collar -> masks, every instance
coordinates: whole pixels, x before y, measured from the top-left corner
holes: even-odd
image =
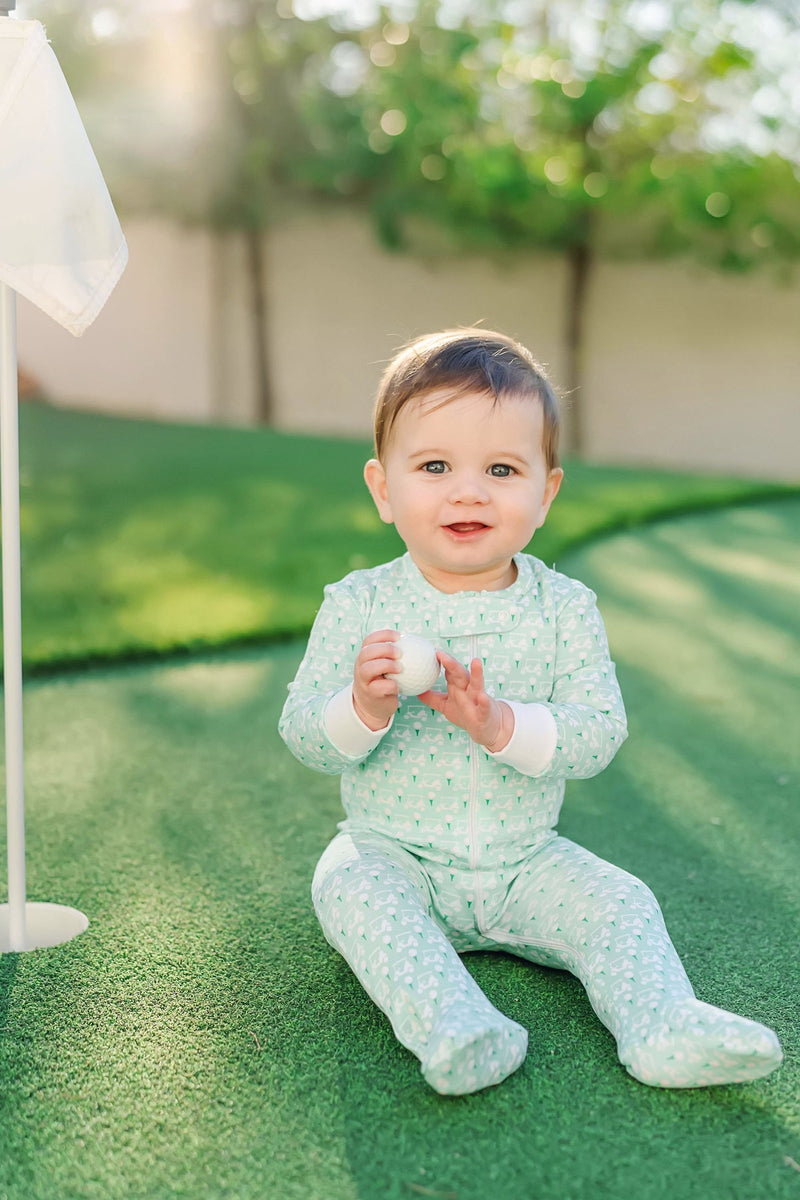
[[[449,638],[487,633],[505,633],[519,624],[538,589],[538,584],[531,557],[524,554],[516,554],[513,559],[517,569],[517,579],[506,589],[444,593],[430,585],[407,552],[398,560],[399,570],[397,582],[406,618],[402,621],[403,631],[443,638]]]

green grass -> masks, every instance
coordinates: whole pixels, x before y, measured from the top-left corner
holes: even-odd
[[[569,789],[561,831],[642,877],[653,887],[700,996],[774,1025],[787,1059],[779,1074],[747,1086],[672,1092],[646,1088],[627,1077],[575,979],[500,955],[472,955],[465,961],[495,1003],[532,1031],[526,1064],[500,1087],[455,1100],[437,1096],[318,929],[308,896],[312,867],[339,820],[338,780],[304,770],[278,742],[274,724],[302,650],[301,640],[187,661],[109,668],[32,681],[27,690],[29,896],[76,905],[90,916],[90,930],[68,946],[0,959],[0,1195],[12,1200],[454,1200],[794,1200],[800,1191],[800,976],[796,948],[800,907],[796,642],[800,570],[796,549],[800,501],[793,500],[672,521],[589,545],[560,564],[598,590],[631,716],[631,737],[610,769]],[[147,492],[142,483],[127,503],[134,512]],[[262,462],[255,453],[248,477],[255,488]],[[183,439],[166,430],[179,456]]]
[[[30,403],[21,408],[21,513],[23,568],[23,648],[27,670],[281,638],[307,631],[320,604],[323,585],[354,568],[386,560],[402,551],[393,529],[380,523],[360,475],[370,449],[366,442],[297,436],[274,432],[174,426],[75,413]],[[567,479],[546,526],[536,535],[535,552],[549,564],[561,559],[566,550],[616,528],[640,524],[656,516],[781,493],[782,485],[657,471],[594,466],[567,462]]]

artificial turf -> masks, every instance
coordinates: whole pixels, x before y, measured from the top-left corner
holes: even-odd
[[[29,896],[82,907],[90,929],[69,945],[0,959],[0,1195],[12,1200],[272,1200],[407,1200],[415,1196],[461,1200],[660,1200],[790,1200],[800,1190],[800,982],[796,938],[800,908],[796,643],[800,564],[796,553],[799,500],[676,519],[598,542],[564,558],[560,566],[596,587],[629,709],[631,737],[613,764],[595,779],[570,786],[560,831],[646,879],[661,900],[672,934],[701,997],[772,1024],[782,1038],[787,1060],[779,1073],[751,1085],[690,1091],[649,1090],[627,1077],[575,979],[500,955],[472,955],[465,961],[496,1004],[532,1031],[528,1061],[502,1085],[462,1099],[437,1097],[319,930],[307,896],[312,869],[340,814],[336,780],[302,769],[277,740],[275,721],[302,650],[301,640],[202,659],[111,668],[31,681],[26,694]]]
[[[364,441],[303,436],[271,431],[169,425],[72,412],[30,402],[21,408],[21,515],[23,571],[23,653],[28,671],[246,642],[261,642],[307,631],[320,604],[323,585],[353,569],[389,559],[402,550],[394,530],[380,523],[360,474],[371,447]],[[784,490],[781,484],[568,462],[566,480],[546,526],[536,536],[536,554],[552,565],[568,548],[604,532],[670,512],[729,503]]]

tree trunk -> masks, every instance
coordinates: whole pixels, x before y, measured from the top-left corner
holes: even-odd
[[[592,247],[588,241],[582,241],[569,248],[567,255],[568,269],[568,283],[566,325],[566,365],[568,393],[570,398],[570,409],[571,451],[580,457],[586,452],[586,425],[584,400],[582,389],[584,381],[585,321],[589,280],[594,258]]]
[[[245,232],[245,240],[250,287],[252,326],[253,363],[256,387],[256,418],[259,425],[273,425],[275,416],[274,403],[269,367],[267,341],[268,321],[265,281],[265,266],[263,246],[263,231],[251,228]]]

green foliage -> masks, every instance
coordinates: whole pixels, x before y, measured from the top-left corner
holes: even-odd
[[[444,229],[450,248],[535,247],[561,250],[579,244],[605,254],[658,255],[691,252],[716,265],[743,268],[769,258],[784,260],[800,253],[800,187],[786,134],[790,115],[763,117],[745,137],[734,129],[738,107],[768,81],[753,48],[732,37],[733,26],[709,0],[680,5],[657,35],[637,25],[635,3],[606,3],[603,19],[594,22],[573,3],[532,5],[533,15],[512,25],[489,3],[473,7],[457,28],[441,26],[436,10],[423,4],[403,27],[382,18],[371,28],[350,31],[334,50],[347,44],[352,83],[315,76],[304,94],[304,118],[315,133],[315,152],[301,177],[322,194],[367,203],[383,242],[392,247],[418,248],[420,225],[435,224]],[[573,25],[557,22],[558,12],[573,15]]]
[[[237,21],[222,24],[214,31],[221,60],[221,102],[227,114],[229,168],[220,181],[210,207],[211,223],[225,227],[259,229],[271,222],[285,207],[296,190],[296,162],[313,156],[313,133],[301,116],[300,96],[307,65],[330,48],[335,36],[325,22],[304,23],[289,15],[279,16],[273,5],[254,0],[245,0],[237,6]]]
[[[800,34],[781,6],[730,0],[670,0],[658,8],[626,0],[604,0],[588,9],[577,0],[531,0],[527,6],[477,0],[461,12],[430,0],[376,7],[376,19],[366,24],[363,7],[330,4],[330,18],[301,19],[289,0],[199,0],[160,16],[123,0],[21,0],[28,14],[45,19],[119,203],[240,228],[262,228],[307,196],[367,207],[385,244],[428,251],[433,228],[446,250],[534,247],[558,250],[584,244],[605,255],[694,253],[711,264],[743,268],[768,260],[784,263],[800,254],[800,124],[791,101],[791,48]]]

